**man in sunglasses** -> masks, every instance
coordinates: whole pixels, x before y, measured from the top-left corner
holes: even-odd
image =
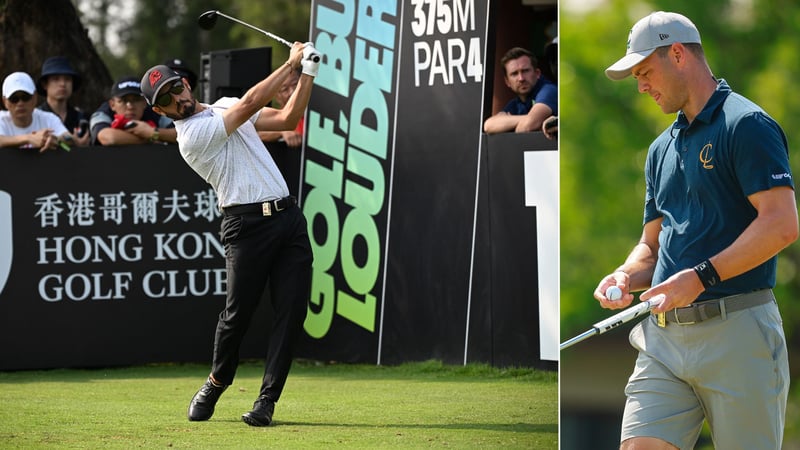
[[[148,106],[140,88],[140,83],[138,77],[126,76],[117,80],[111,88],[111,98],[93,113],[90,120],[90,127],[93,144],[107,146],[176,143],[176,134],[172,120],[156,113]]]
[[[319,66],[319,55],[311,44],[294,43],[288,61],[246,92],[242,98],[223,98],[211,105],[201,103],[194,99],[187,80],[165,65],[155,66],[147,71],[141,81],[142,91],[155,112],[174,119],[180,153],[188,164],[215,189],[223,214],[220,237],[225,249],[227,277],[227,300],[217,324],[211,372],[207,380],[190,402],[188,417],[192,422],[210,420],[220,396],[233,382],[239,360],[239,347],[265,289],[269,286],[269,300],[274,314],[268,344],[263,382],[252,410],[242,415],[242,420],[252,426],[266,426],[271,423],[275,405],[280,397],[290,369],[294,346],[305,320],[310,292],[311,265],[313,258],[304,215],[291,196],[284,178],[259,137],[258,131],[293,130],[304,113]],[[297,88],[281,110],[265,106],[277,95],[282,84],[292,73],[301,68],[302,72]]]
[[[14,72],[6,77],[3,83],[2,90],[3,100],[6,110],[0,112],[0,147],[37,148],[40,152],[61,147],[68,150],[70,134],[57,115],[36,108],[36,89],[33,79],[26,72]]]

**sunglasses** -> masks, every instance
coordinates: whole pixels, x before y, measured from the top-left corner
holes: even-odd
[[[11,104],[15,104],[21,101],[23,102],[27,102],[31,100],[32,99],[32,95],[26,93],[23,93],[18,95],[13,95],[7,99]]]
[[[180,95],[184,91],[184,87],[181,80],[174,83],[170,89],[161,95],[156,98],[156,105],[161,107],[165,107],[169,106],[172,102],[172,95]]]

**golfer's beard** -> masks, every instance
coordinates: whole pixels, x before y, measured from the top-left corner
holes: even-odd
[[[185,119],[193,115],[195,111],[197,101],[193,98],[190,100],[184,101],[179,104],[178,111],[179,116],[178,119]]]
[[[177,113],[173,114],[165,113],[166,116],[173,120],[180,120],[185,119],[191,116],[195,113],[197,100],[193,98],[190,100],[186,100],[182,101],[177,104]]]

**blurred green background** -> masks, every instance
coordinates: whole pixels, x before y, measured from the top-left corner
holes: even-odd
[[[276,34],[291,42],[308,40],[311,1],[281,0],[257,1],[239,0],[72,0],[100,55],[115,79],[128,74],[140,74],[153,65],[161,63],[168,58],[182,58],[196,73],[200,70],[200,53],[217,50],[262,47],[269,46],[273,48],[272,63],[273,68],[280,66],[289,56],[289,48],[258,32],[224,19],[218,20],[213,30],[205,31],[198,28],[197,19],[204,11],[218,10]]]
[[[641,235],[644,188],[643,166],[648,147],[653,139],[674,121],[675,115],[664,115],[648,95],[639,94],[633,78],[613,83],[603,71],[625,53],[629,30],[637,20],[656,10],[679,12],[690,18],[699,29],[709,64],[716,77],[726,79],[734,90],[756,102],[781,124],[789,139],[791,164],[795,174],[800,173],[800,96],[792,93],[799,70],[800,40],[800,3],[780,0],[736,0],[704,2],[693,0],[650,1],[610,0],[560,0],[560,44],[561,254],[561,341],[580,333],[610,313],[598,307],[591,294],[601,278],[621,264]],[[561,356],[562,448],[615,448],[624,398],[622,391],[636,356],[627,344],[627,332],[632,324],[565,350]],[[779,260],[777,295],[789,344],[794,384],[787,422],[785,449],[800,448],[800,306],[800,278],[796,272],[800,261],[800,243],[783,251]],[[711,448],[707,437],[703,437],[698,448]],[[606,440],[590,441],[587,436]],[[598,445],[582,446],[589,441]]]

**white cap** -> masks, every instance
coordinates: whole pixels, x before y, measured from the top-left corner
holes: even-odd
[[[627,44],[627,51],[625,56],[605,70],[607,77],[613,80],[621,80],[632,74],[631,69],[654,52],[657,48],[670,45],[674,43],[701,43],[699,32],[693,23],[685,16],[675,13],[659,11],[655,12],[640,20],[634,25],[630,32]]]
[[[32,95],[37,91],[33,79],[26,72],[14,72],[6,77],[2,86],[2,95],[7,98],[12,96],[16,91],[23,91],[31,95]]]

